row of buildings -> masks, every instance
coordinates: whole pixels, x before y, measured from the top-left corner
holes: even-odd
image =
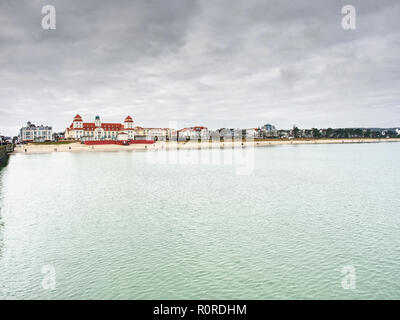
[[[59,133],[54,133],[51,126],[37,126],[29,122],[25,126],[20,129],[20,133],[18,139],[21,142],[41,142],[59,140],[95,141],[110,140],[124,141],[135,140],[146,140],[163,141],[174,140],[183,141],[213,138],[217,136],[237,138],[237,137],[258,138],[277,136],[277,131],[274,126],[267,124],[261,128],[239,129],[223,128],[215,130],[210,130],[206,127],[202,126],[189,127],[178,130],[170,128],[145,128],[138,126],[134,126],[134,122],[132,116],[127,116],[122,123],[112,123],[102,122],[99,116],[95,117],[94,122],[85,122],[81,116],[77,114],[70,125],[66,128],[65,132]]]
[[[99,141],[112,140],[119,141],[142,140],[167,141],[170,140],[179,141],[216,139],[220,138],[237,139],[241,138],[252,139],[281,138],[285,139],[298,138],[344,138],[367,137],[375,138],[386,137],[395,137],[400,135],[400,131],[398,128],[390,129],[381,129],[377,128],[365,129],[358,128],[332,129],[300,129],[295,126],[289,130],[277,130],[272,124],[267,124],[261,127],[244,129],[236,128],[223,128],[211,130],[203,126],[188,127],[179,130],[170,128],[145,128],[138,126],[134,126],[134,121],[131,116],[127,116],[122,123],[112,123],[102,122],[99,116],[95,117],[94,122],[84,122],[81,116],[78,113],[64,132],[58,133],[54,133],[51,126],[37,126],[29,122],[20,131],[18,139],[21,142],[37,142],[67,140],[74,140],[83,142],[88,141]]]

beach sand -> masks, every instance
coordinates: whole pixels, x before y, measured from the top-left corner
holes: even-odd
[[[61,152],[100,152],[133,151],[145,150],[149,148],[155,149],[154,144],[135,144],[127,146],[117,145],[87,145],[76,142],[77,143],[63,144],[33,144],[29,143],[25,145],[16,145],[13,153],[23,153],[27,154],[38,153]]]
[[[17,145],[13,153],[22,153],[27,154],[57,152],[106,152],[129,151],[138,151],[180,149],[194,149],[229,148],[254,147],[258,147],[278,145],[303,144],[331,144],[354,143],[372,143],[395,142],[400,142],[400,138],[383,139],[365,138],[350,139],[294,139],[290,140],[276,139],[257,141],[248,141],[212,142],[205,141],[201,142],[194,141],[182,142],[171,141],[169,142],[157,142],[153,144],[133,144],[128,146],[118,145],[96,145],[92,146],[79,143],[61,144],[35,144]]]

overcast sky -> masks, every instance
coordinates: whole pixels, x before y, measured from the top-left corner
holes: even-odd
[[[108,1],[32,0],[26,1],[0,0],[0,133],[14,136],[26,121],[54,126],[56,131],[65,130],[76,113],[82,114],[84,121],[92,121],[97,113],[104,122],[121,122],[128,113],[139,126],[155,127],[204,125],[210,128],[229,127],[257,127],[267,123],[275,124],[279,128],[288,128],[295,124],[301,127],[400,127],[400,1],[338,0],[215,0],[166,0]],[[341,25],[341,7],[347,4],[353,4],[357,11],[357,30],[344,30]],[[41,8],[47,4],[55,5],[57,15],[57,30],[43,30]]]

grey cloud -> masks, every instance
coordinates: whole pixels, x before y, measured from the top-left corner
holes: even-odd
[[[104,120],[121,121],[126,114],[133,115],[138,126],[168,126],[169,122],[177,120],[179,126],[204,125],[211,127],[254,127],[270,121],[280,127],[289,127],[295,123],[301,127],[354,126],[399,126],[400,48],[400,4],[396,1],[351,1],[357,10],[357,31],[344,31],[341,27],[341,7],[349,1],[273,1],[251,0],[189,1],[185,0],[117,1],[80,1],[52,0],[57,10],[57,30],[43,31],[40,26],[42,6],[49,2],[38,1],[1,1],[0,6],[0,131],[12,135],[25,121],[50,124],[60,131],[68,125],[73,115],[78,112],[88,119],[99,113]]]

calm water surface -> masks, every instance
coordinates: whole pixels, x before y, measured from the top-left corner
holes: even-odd
[[[209,164],[156,164],[148,159],[157,154],[148,152],[20,154],[11,156],[8,165],[0,171],[0,298],[117,299],[279,299],[283,298],[298,299],[318,298],[327,299],[400,299],[400,143],[381,143],[377,144],[276,146],[254,149],[254,171],[249,175],[235,175],[235,165]],[[356,290],[342,289],[342,267],[351,265],[356,269]],[[45,290],[42,286],[42,266],[53,266],[56,273],[56,290]],[[202,155],[219,151],[201,150]]]

